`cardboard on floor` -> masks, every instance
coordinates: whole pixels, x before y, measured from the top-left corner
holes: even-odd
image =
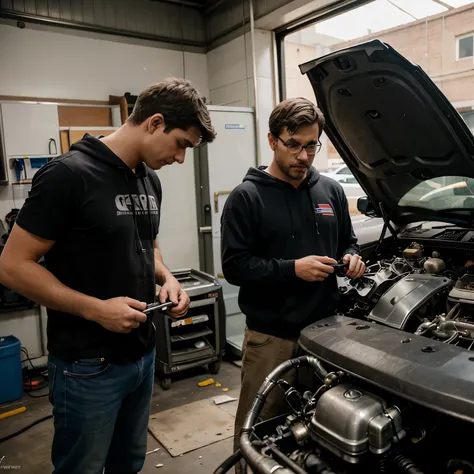
[[[152,416],[160,412],[207,399],[212,403],[212,397],[223,394],[222,388],[229,388],[228,395],[238,396],[240,384],[240,370],[231,363],[223,363],[220,374],[212,377],[222,385],[198,388],[197,383],[210,376],[203,368],[181,374],[174,379],[170,390],[164,392],[156,382],[151,406]],[[148,454],[141,474],[161,473],[168,474],[185,474],[193,472],[197,474],[209,474],[232,453],[232,437],[173,458],[164,447],[149,434],[147,451],[152,451],[157,448],[161,450]],[[51,474],[53,468],[50,457],[50,452],[53,433],[53,421],[49,420],[39,424],[10,440],[0,444],[0,457],[2,465],[9,466],[22,474]],[[5,412],[26,405],[27,411],[0,421],[0,439],[51,413],[51,407],[47,397],[37,398],[26,396],[20,401],[0,407],[0,412]],[[237,402],[221,405],[217,408],[226,415],[234,416]],[[201,421],[205,426],[206,418]],[[159,464],[164,464],[159,468],[155,467]]]

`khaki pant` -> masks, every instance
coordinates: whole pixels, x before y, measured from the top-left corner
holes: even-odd
[[[241,391],[235,420],[234,443],[234,451],[238,450],[240,433],[247,414],[251,407],[255,396],[267,376],[271,372],[284,361],[301,355],[301,350],[297,344],[297,339],[284,339],[257,332],[246,328],[242,352]],[[289,409],[283,397],[283,390],[279,387],[274,387],[267,398],[260,414],[260,419],[265,420],[280,415],[282,410],[288,411]],[[298,373],[294,370],[285,374],[283,378],[291,385],[296,384],[298,377]],[[242,461],[234,467],[236,474],[244,474],[245,470],[245,462]]]

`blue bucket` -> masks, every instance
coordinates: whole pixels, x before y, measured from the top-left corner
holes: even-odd
[[[10,335],[5,337],[0,337],[0,404],[9,403],[20,399],[24,393],[22,368],[21,359],[21,342],[15,337]]]

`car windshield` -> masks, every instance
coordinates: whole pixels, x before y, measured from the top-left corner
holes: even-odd
[[[402,207],[415,207],[427,209],[437,212],[441,211],[458,210],[474,210],[474,179],[465,177],[455,176],[444,176],[422,181],[412,188],[401,197],[398,204]]]

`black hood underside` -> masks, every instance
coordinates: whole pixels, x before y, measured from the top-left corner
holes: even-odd
[[[472,224],[474,215],[474,199],[463,202],[462,209],[451,204],[440,208],[408,203],[400,206],[400,199],[417,185],[427,180],[456,176],[474,179],[474,138],[467,125],[453,106],[421,68],[406,59],[388,45],[377,40],[346,48],[301,65],[300,69],[303,74],[307,74],[314,90],[318,105],[325,115],[327,135],[381,215],[381,204],[392,222],[401,225],[411,222],[427,220],[440,220],[463,224]],[[465,186],[470,189],[472,182]]]
[[[435,342],[423,336],[419,336],[381,325],[344,316],[331,316],[303,329],[299,339],[299,345],[308,353],[326,363],[358,378],[376,385],[382,389],[416,404],[472,423],[474,419],[474,373],[472,369],[472,353],[462,348],[441,342]]]

